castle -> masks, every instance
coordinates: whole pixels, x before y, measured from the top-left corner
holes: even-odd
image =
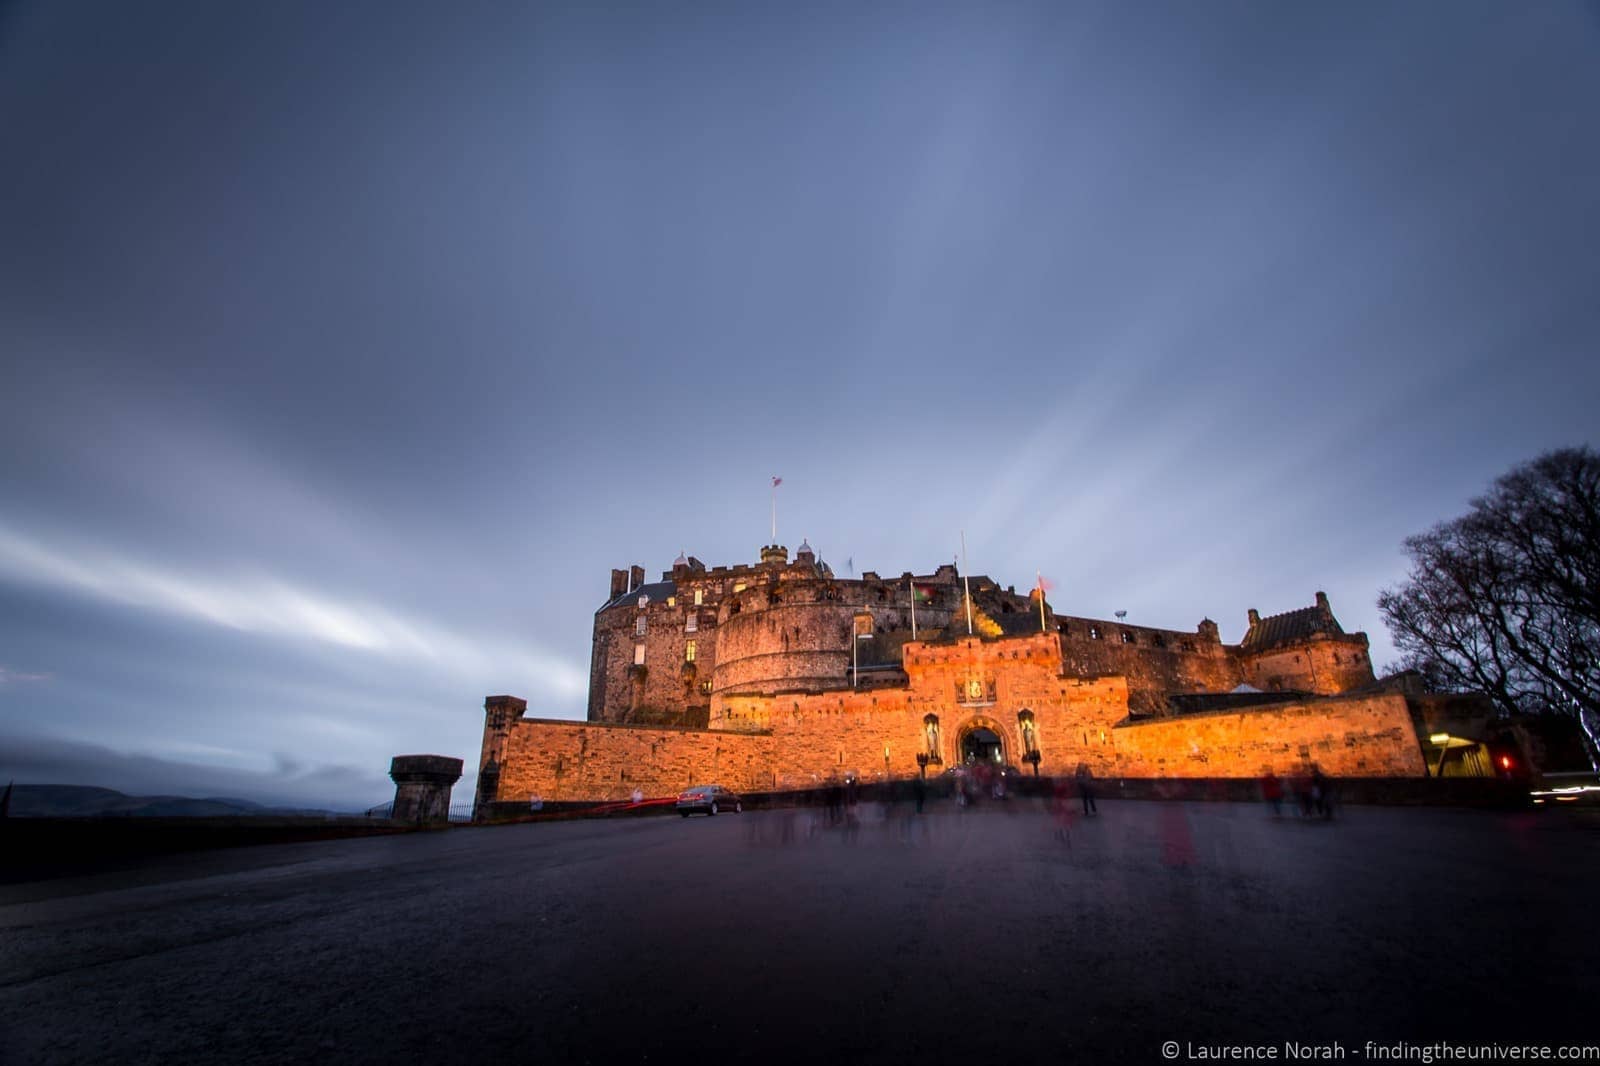
[[[637,790],[654,797],[713,780],[742,793],[804,789],[837,777],[897,780],[977,760],[1054,776],[1087,764],[1100,777],[1254,777],[1267,769],[1292,774],[1312,762],[1336,776],[1387,777],[1490,773],[1477,702],[1405,692],[1375,680],[1365,634],[1343,632],[1322,592],[1311,606],[1264,618],[1252,609],[1243,641],[1227,646],[1210,618],[1188,632],[1056,614],[1041,589],[1018,591],[946,564],[925,575],[840,577],[803,542],[792,559],[784,545],[764,546],[758,563],[709,568],[683,555],[657,581],[647,582],[642,567],[613,570],[606,599],[595,615],[587,722],[525,717],[526,701],[505,695],[487,699],[478,796],[480,817],[506,804],[524,809],[530,797],[558,801],[622,799]]]

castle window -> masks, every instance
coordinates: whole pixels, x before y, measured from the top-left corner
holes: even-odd
[[[1097,626],[1089,626],[1089,635],[1092,640],[1098,640],[1102,639],[1100,628]]]
[[[735,595],[744,591],[746,587],[745,583],[739,582],[734,584],[733,591]]]
[[[688,640],[685,645],[685,662],[694,662],[696,659],[696,641],[692,640]]]
[[[1134,634],[1125,630],[1120,633],[1122,643],[1127,644],[1131,644],[1135,643],[1135,639]]]
[[[685,622],[685,633],[693,633],[697,632],[698,618],[697,614],[692,611],[686,615]]]
[[[708,680],[702,681],[700,685],[700,693],[709,695],[711,691],[712,683],[708,678]]]
[[[636,635],[643,636],[647,634],[647,619],[645,615],[639,615],[636,621]]]
[[[641,666],[645,663],[645,644],[636,644],[634,654],[634,665]]]
[[[694,596],[693,601],[695,606],[701,606],[703,603],[703,589],[696,589],[694,592]]]
[[[667,601],[667,607],[674,607],[676,603],[676,596],[668,596]]]
[[[1186,652],[1193,652],[1195,649],[1194,642],[1185,639],[1181,644],[1181,649]]]
[[[647,607],[649,603],[649,597],[647,594],[643,594],[638,597],[637,605],[641,610]]]
[[[1153,645],[1158,648],[1166,648],[1166,638],[1160,634],[1155,634],[1152,638]]]

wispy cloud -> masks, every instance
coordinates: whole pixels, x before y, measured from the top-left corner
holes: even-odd
[[[481,671],[484,667],[544,677],[563,695],[582,693],[588,679],[581,669],[556,656],[484,634],[466,633],[398,613],[374,602],[339,598],[274,576],[236,576],[180,572],[104,548],[86,547],[49,547],[12,529],[0,526],[0,577],[70,589],[99,600],[177,615],[193,621],[282,640],[309,640],[389,657],[425,660],[444,670]]]
[[[0,687],[16,684],[50,681],[52,675],[44,673],[33,673],[18,671],[4,665],[0,665]]]

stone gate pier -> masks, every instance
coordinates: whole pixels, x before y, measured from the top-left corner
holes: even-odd
[[[396,820],[416,824],[448,824],[451,788],[462,777],[463,759],[437,755],[402,755],[393,757],[389,774],[397,786],[391,817]]]

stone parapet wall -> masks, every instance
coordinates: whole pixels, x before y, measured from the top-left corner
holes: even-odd
[[[1116,729],[1117,769],[1118,776],[1194,778],[1254,777],[1269,769],[1281,775],[1298,772],[1310,761],[1333,777],[1424,777],[1426,772],[1411,713],[1404,695],[1385,694],[1372,696],[1334,697],[1285,703],[1239,711],[1213,712],[1125,723]]]
[[[623,800],[637,788],[652,798],[671,795],[693,784],[719,783],[739,792],[771,789],[774,743],[770,736],[685,729],[636,727],[524,718],[511,725],[501,753],[499,781],[492,801],[504,803],[525,802],[534,795],[551,802]]]

